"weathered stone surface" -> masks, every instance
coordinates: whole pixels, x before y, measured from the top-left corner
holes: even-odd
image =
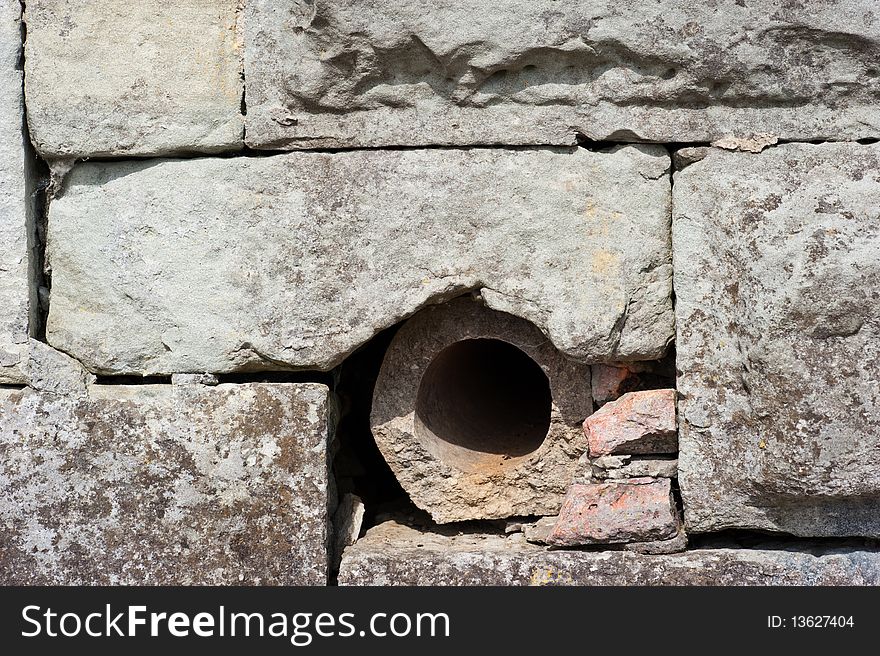
[[[588,444],[578,424],[592,409],[588,368],[565,358],[527,321],[490,309],[467,297],[425,309],[405,323],[389,346],[375,386],[370,423],[377,446],[411,500],[440,523],[556,513],[570,481],[581,467],[578,461]]]
[[[661,141],[706,141],[761,132],[789,140],[880,137],[880,92],[876,62],[880,51],[880,13],[874,0],[849,0],[844,11],[838,0],[744,2],[740,0],[699,3],[682,0],[627,3],[597,0],[564,3],[553,0],[493,0],[476,5],[460,0],[437,0],[427,10],[421,2],[381,3],[370,0],[332,0],[279,4],[273,0],[250,0],[245,13],[245,54],[248,91],[247,140],[251,146],[277,148],[443,144],[573,144],[578,132],[592,138]]]
[[[26,154],[26,142],[23,129],[24,111],[22,88],[22,74],[18,67],[21,49],[20,3],[16,0],[0,0],[0,144],[4,145],[0,153],[0,384],[16,384],[25,382],[24,368],[26,363],[31,314],[35,306],[35,299],[30,292],[28,242],[33,208],[30,193],[33,189],[32,174]]]
[[[45,344],[30,338],[27,343],[27,348],[24,354],[26,358],[23,370],[27,384],[34,389],[53,394],[68,395],[72,397],[83,397],[88,395],[88,386],[95,382],[95,376],[89,373],[75,360],[66,354],[56,350]]]
[[[346,493],[341,497],[333,517],[333,539],[332,562],[338,565],[341,559],[344,549],[356,542],[361,530],[366,508],[362,500],[356,495]]]
[[[770,146],[778,143],[778,139],[775,135],[764,133],[759,133],[742,137],[725,137],[712,142],[711,146],[728,150],[758,153]]]
[[[110,155],[149,155],[189,151],[212,152],[243,147],[242,93],[242,51],[237,26],[239,0],[192,0],[170,3],[159,0],[64,0],[27,0],[26,85],[29,127],[36,149],[48,159]]]
[[[569,488],[561,507],[557,521],[546,539],[547,543],[556,546],[573,546],[608,543],[644,542],[670,539],[679,532],[680,522],[671,491],[670,479],[633,478],[614,482],[589,484],[575,482]]]
[[[591,464],[592,476],[599,480],[641,477],[664,478],[675,478],[677,474],[677,458],[667,458],[633,457],[628,456],[604,456],[593,460]]]
[[[583,150],[429,150],[296,153],[271,157],[83,164],[71,172],[64,195],[52,203],[49,220],[49,256],[53,275],[47,339],[95,372],[118,374],[205,372],[283,368],[331,368],[373,335],[427,305],[476,289],[490,307],[532,320],[564,354],[582,360],[650,359],[661,356],[672,338],[668,155],[656,147],[639,145],[601,154]]]
[[[80,363],[66,354],[32,338],[27,338],[20,344],[16,344],[16,363],[8,368],[7,377],[0,379],[3,383],[26,384],[34,389],[48,393],[81,396],[86,395],[88,386],[95,381],[95,376],[84,369]]]
[[[682,170],[691,164],[701,160],[710,152],[709,148],[701,146],[696,147],[686,147],[675,150],[673,156],[673,163],[676,170]]]
[[[328,404],[326,387],[313,384],[228,384],[217,386],[91,386],[86,399],[24,390],[0,390],[0,575],[2,584],[325,584],[327,574],[326,549]]]
[[[546,545],[550,534],[555,526],[557,520],[557,516],[552,516],[542,517],[536,521],[531,523],[525,524],[522,529],[523,535],[527,542]]]
[[[341,585],[880,585],[880,552],[854,549],[831,549],[809,552],[778,549],[701,549],[673,555],[646,555],[621,551],[551,551],[525,542],[520,533],[511,536],[422,532],[391,522],[370,529],[365,536],[345,552],[339,577]]]
[[[633,542],[622,545],[622,548],[626,551],[631,551],[636,553],[653,555],[662,554],[670,554],[685,551],[688,545],[688,537],[684,530],[680,529],[678,533],[670,538],[662,540],[643,542]]]
[[[676,393],[674,389],[635,391],[625,394],[617,400],[606,404],[584,421],[584,430],[588,437],[591,457],[614,454],[653,454],[674,453],[678,450],[676,420]]]
[[[880,212],[880,146],[852,144],[784,144],[755,155],[709,150],[704,158],[676,174],[674,236],[680,419],[679,474],[689,533],[734,528],[777,530],[804,536],[880,536]]]

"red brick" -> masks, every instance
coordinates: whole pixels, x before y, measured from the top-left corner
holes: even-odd
[[[583,429],[589,441],[590,456],[598,456],[614,454],[660,454],[675,453],[678,449],[675,402],[675,389],[661,389],[627,393],[617,400],[609,403],[586,419]]]
[[[557,520],[547,539],[547,543],[556,546],[576,546],[600,543],[619,543],[652,541],[669,539],[677,535],[681,526],[671,492],[671,481],[667,479],[634,478],[621,481],[606,483],[574,483],[569,487]]]

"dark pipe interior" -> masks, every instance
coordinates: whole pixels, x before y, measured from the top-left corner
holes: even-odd
[[[428,367],[420,384],[416,406],[416,423],[424,437],[449,463],[466,470],[478,465],[484,455],[494,455],[509,459],[524,457],[540,448],[549,430],[552,399],[548,378],[536,362],[518,348],[504,341],[493,339],[470,339],[455,343],[443,350]]]

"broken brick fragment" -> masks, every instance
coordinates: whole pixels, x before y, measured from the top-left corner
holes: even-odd
[[[605,483],[573,483],[568,490],[555,524],[546,539],[547,544],[558,546],[578,546],[592,544],[642,542],[671,539],[679,533],[680,523],[677,510],[671,493],[671,481],[667,479],[635,478]]]
[[[656,454],[675,453],[678,448],[675,405],[676,393],[674,389],[661,389],[627,393],[617,400],[607,404],[587,418],[584,424],[584,431],[589,441],[590,456],[600,456],[614,454]]]
[[[637,374],[625,366],[615,366],[603,364],[592,365],[591,387],[594,401],[599,404],[615,400],[628,391],[630,386],[638,381]]]
[[[674,360],[668,357],[658,361],[595,364],[591,366],[591,383],[593,399],[598,406],[618,399],[626,393],[640,390],[668,388],[672,386],[675,375]]]

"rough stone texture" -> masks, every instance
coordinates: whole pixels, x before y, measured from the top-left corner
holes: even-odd
[[[679,532],[671,538],[662,540],[642,542],[634,542],[621,545],[625,551],[631,551],[636,553],[653,555],[678,553],[686,550],[688,546],[688,537],[684,530],[680,528]]]
[[[689,533],[739,528],[782,531],[803,536],[880,536],[880,212],[880,145],[838,144],[784,144],[755,155],[709,150],[704,158],[675,175],[674,244],[680,408],[680,481]]]
[[[555,526],[558,519],[556,515],[552,516],[542,517],[536,521],[528,524],[523,525],[522,532],[526,541],[537,544],[542,544],[546,545],[550,534]]]
[[[610,479],[618,479],[640,477],[665,478],[675,478],[677,474],[677,459],[673,458],[667,459],[644,457],[618,456],[603,456],[592,461],[591,466],[592,476],[599,480]]]
[[[660,358],[672,338],[668,155],[656,146],[638,146],[601,154],[583,150],[426,150],[288,154],[273,157],[83,164],[71,172],[64,195],[52,203],[49,220],[49,257],[54,277],[47,335],[51,344],[75,356],[96,374],[147,374],[291,368],[329,369],[373,335],[425,306],[476,289],[490,307],[532,320],[565,354],[585,361]]]
[[[598,0],[565,3],[552,0],[493,0],[476,5],[460,0],[438,0],[427,10],[421,2],[382,3],[371,0],[332,0],[279,4],[273,0],[251,0],[245,13],[246,69],[248,92],[247,139],[251,146],[277,148],[443,144],[573,144],[578,132],[596,140],[705,141],[760,132],[790,140],[880,137],[880,92],[877,63],[880,46],[880,12],[873,0],[813,0],[809,2],[724,0],[705,4],[681,0],[626,3]]]
[[[733,150],[747,152],[758,153],[770,146],[778,143],[778,139],[775,135],[763,133],[742,137],[726,137],[712,142],[711,146],[728,150]]]
[[[33,339],[29,339],[25,353],[26,360],[23,369],[24,374],[29,386],[37,390],[53,394],[66,395],[73,397],[83,397],[88,395],[88,386],[95,382],[95,376],[89,373],[75,360],[66,354],[56,350],[45,344]]]
[[[694,163],[704,158],[710,151],[708,147],[699,146],[697,147],[685,147],[674,151],[673,158],[674,167],[676,171],[681,170]]]
[[[370,424],[378,447],[410,499],[440,523],[556,513],[570,481],[581,467],[577,461],[588,447],[578,424],[592,410],[588,366],[577,364],[563,357],[532,324],[465,298],[423,310],[400,329],[388,349],[375,386]],[[480,339],[496,339],[511,344],[538,364],[550,385],[546,409],[549,428],[541,431],[537,441],[523,438],[535,414],[517,412],[528,400],[494,406],[492,385],[466,392],[470,401],[460,399],[460,379],[431,379],[426,375],[449,347]],[[447,401],[453,391],[455,401]]]
[[[32,338],[27,338],[20,344],[16,344],[15,352],[18,359],[15,364],[7,368],[6,377],[0,377],[0,383],[26,384],[34,389],[55,394],[68,394],[74,396],[85,396],[88,385],[95,382],[95,376],[84,369],[80,363],[66,354]]]
[[[593,544],[658,541],[671,538],[679,532],[680,522],[671,491],[670,479],[633,478],[610,483],[583,484],[575,482],[569,488],[561,507],[557,521],[546,539],[548,544],[558,546],[575,546]]]
[[[228,384],[217,386],[92,386],[86,399],[26,390],[0,390],[0,556],[1,584],[325,584],[327,574],[326,549],[328,404],[326,387],[314,384]]]
[[[237,26],[239,0],[192,0],[170,3],[159,0],[64,0],[27,0],[26,85],[29,125],[34,145],[45,158],[63,158],[111,155],[149,155],[189,151],[212,152],[243,147],[242,93],[242,52]]]
[[[588,437],[590,456],[596,456],[615,454],[653,454],[674,453],[678,450],[676,420],[676,391],[671,389],[632,392],[625,394],[617,400],[606,404],[584,421],[584,430]]]
[[[370,529],[365,536],[345,552],[339,577],[342,585],[880,585],[880,552],[854,549],[830,549],[813,553],[778,549],[701,549],[673,555],[646,555],[621,551],[551,551],[525,542],[520,533],[511,536],[422,532],[391,522]]]
[[[21,49],[20,5],[18,0],[0,0],[0,142],[3,146],[0,152],[0,384],[19,384],[26,381],[24,370],[27,358],[29,327],[36,302],[30,291],[29,274],[28,236],[31,229],[33,206],[31,199],[33,177],[26,152],[26,142],[23,129],[24,113],[22,90],[22,74],[18,67]]]
[[[362,500],[356,495],[346,493],[341,497],[333,517],[333,537],[332,562],[338,566],[345,548],[356,542],[361,530],[366,508]]]

